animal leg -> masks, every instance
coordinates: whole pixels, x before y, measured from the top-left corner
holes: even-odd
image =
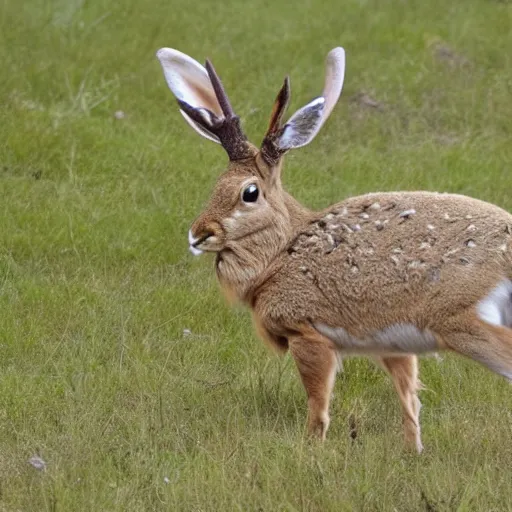
[[[421,386],[418,377],[418,363],[417,356],[413,355],[404,355],[406,356],[388,357],[383,357],[378,360],[382,367],[388,372],[392,379],[400,400],[403,413],[403,419],[405,442],[408,447],[412,447],[419,453],[423,451],[419,419],[419,415],[421,404],[417,396],[417,392]]]
[[[289,338],[289,349],[296,363],[300,376],[308,397],[308,434],[325,440],[326,434],[329,424],[329,406],[331,395],[334,385],[337,366],[336,352],[332,344],[317,334],[312,332],[307,334],[303,334]]]
[[[458,353],[466,356],[482,364],[494,372],[503,376],[512,382],[512,328],[488,323],[475,315],[471,314],[455,320],[452,324],[453,329],[448,332],[443,332],[442,339],[448,348]]]

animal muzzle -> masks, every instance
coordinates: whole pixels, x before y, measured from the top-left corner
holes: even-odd
[[[212,230],[202,230],[197,236],[191,228],[188,235],[189,246],[190,251],[195,255],[199,255],[205,252],[219,252],[222,248],[222,240],[223,238],[222,233],[217,233]]]

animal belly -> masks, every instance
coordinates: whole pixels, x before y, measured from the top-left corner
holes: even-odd
[[[436,351],[439,347],[435,336],[431,331],[424,329],[420,329],[412,324],[405,323],[401,324],[394,324],[380,330],[376,330],[361,337],[354,336],[349,333],[343,328],[330,326],[323,323],[315,323],[314,326],[318,332],[332,341],[340,351],[347,353],[362,354],[418,354]]]

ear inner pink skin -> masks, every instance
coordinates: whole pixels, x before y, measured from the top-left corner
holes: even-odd
[[[190,125],[199,133],[210,140],[221,143],[232,161],[249,158],[254,155],[254,148],[248,143],[245,135],[242,130],[239,118],[235,115],[223,86],[210,60],[206,62],[206,70],[198,62],[186,55],[173,49],[163,48],[156,53],[161,63],[168,85],[178,101],[182,114]]]
[[[195,108],[205,108],[216,114],[219,118],[224,117],[220,106],[206,70],[202,65],[187,55],[173,49],[167,48],[162,48],[157,52],[157,56],[162,66],[167,83],[169,87],[178,100],[184,101]]]

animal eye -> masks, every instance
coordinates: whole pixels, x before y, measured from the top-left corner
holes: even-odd
[[[246,203],[252,203],[257,201],[259,195],[259,191],[257,186],[254,184],[249,184],[244,190],[242,194],[242,200]]]

